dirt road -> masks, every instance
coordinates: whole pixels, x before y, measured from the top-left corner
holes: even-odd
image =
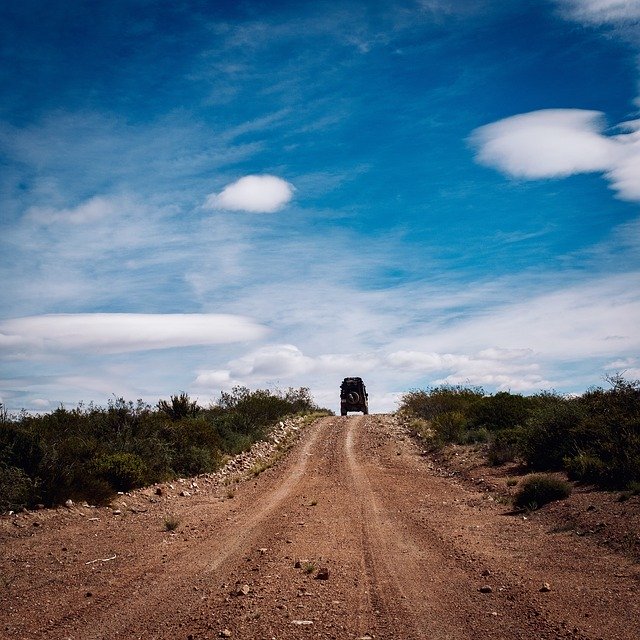
[[[118,514],[103,509],[73,515],[62,511],[25,517],[18,526],[4,518],[0,530],[3,555],[0,564],[0,635],[4,638],[143,638],[199,639],[225,637],[248,639],[331,638],[398,638],[410,640],[527,639],[637,640],[640,635],[640,566],[624,555],[606,552],[588,539],[550,530],[534,517],[509,514],[508,506],[437,471],[389,416],[325,417],[307,428],[297,445],[274,467],[235,486],[168,501],[164,499]],[[175,532],[167,532],[162,523],[169,512],[181,521]]]

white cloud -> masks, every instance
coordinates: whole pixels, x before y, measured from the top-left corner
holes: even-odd
[[[34,354],[69,350],[96,353],[118,353],[200,345],[212,345],[259,339],[265,335],[266,329],[247,317],[221,314],[152,314],[92,313],[88,314],[68,314],[33,316],[0,321],[0,342],[6,349],[23,350]]]
[[[268,175],[250,175],[241,178],[235,182],[228,185],[218,194],[210,194],[207,198],[205,205],[206,208],[218,210],[245,211],[255,213],[271,213],[280,210],[293,198],[294,186],[279,177]]]
[[[520,391],[538,390],[550,384],[539,372],[540,364],[534,360],[533,351],[526,349],[511,349],[489,348],[474,354],[459,354],[414,351],[397,351],[388,355],[387,362],[393,369],[400,371],[406,370],[441,375],[433,380],[433,384],[457,384],[488,385],[501,390],[509,389]]]
[[[100,220],[113,217],[121,208],[118,202],[112,198],[108,198],[96,196],[81,204],[74,208],[61,210],[49,207],[33,207],[29,209],[25,215],[26,220],[46,225],[59,223],[75,225],[94,223]],[[131,207],[131,202],[126,204]]]
[[[476,129],[471,136],[471,142],[478,149],[476,158],[479,162],[514,177],[532,179],[565,177],[573,174],[595,172],[603,173],[620,198],[633,201],[640,200],[640,122],[636,121],[625,123],[619,127],[626,131],[616,136],[607,136],[602,133],[604,126],[603,116],[600,112],[575,109],[551,109],[516,115]]]
[[[603,24],[607,23],[612,24],[635,22],[640,19],[640,0],[557,0],[566,13],[572,19],[587,24]]]
[[[598,112],[573,109],[554,109],[534,112],[513,116],[479,128],[472,135],[472,141],[479,149],[477,159],[482,163],[494,167],[513,176],[529,178],[560,177],[577,173],[603,171],[610,166],[614,155],[613,142],[600,135],[602,114]]]
[[[380,359],[372,354],[323,354],[313,357],[304,354],[297,346],[290,344],[275,344],[265,346],[240,358],[230,361],[227,369],[204,372],[200,373],[196,381],[200,385],[204,383],[226,383],[230,380],[244,380],[244,383],[249,384],[260,381],[287,380],[309,375],[322,375],[326,374],[347,376],[354,370],[361,372],[370,371],[379,364]]]
[[[521,356],[528,360],[530,352],[535,353],[539,362],[582,360],[588,358],[626,356],[637,353],[640,348],[640,335],[636,328],[640,322],[640,272],[631,273],[592,280],[585,283],[560,287],[546,293],[521,297],[508,304],[497,305],[466,317],[460,322],[425,328],[424,336],[414,336],[397,342],[398,350],[410,350],[440,353],[492,353],[486,349],[515,350],[524,349]]]

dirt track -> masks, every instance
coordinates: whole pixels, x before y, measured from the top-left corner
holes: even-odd
[[[591,540],[549,530],[539,520],[508,514],[508,507],[436,470],[387,415],[324,418],[307,428],[299,443],[276,466],[228,491],[211,491],[173,501],[162,500],[119,516],[106,509],[74,517],[64,511],[32,514],[20,528],[4,518],[1,526],[0,636],[8,638],[183,638],[216,638],[230,631],[232,638],[396,638],[422,640],[569,638],[615,640],[640,638],[640,566],[627,557],[598,548]],[[179,515],[180,525],[174,534],[163,530],[163,517],[169,512]],[[319,569],[328,569],[328,579],[316,579]],[[551,591],[540,591],[545,582]]]

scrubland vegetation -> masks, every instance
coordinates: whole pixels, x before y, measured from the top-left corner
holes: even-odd
[[[442,386],[425,390],[416,390],[403,395],[399,412],[406,417],[415,433],[436,448],[449,444],[483,443],[489,463],[496,465],[517,461],[530,471],[566,471],[569,479],[607,489],[633,490],[640,484],[640,381],[629,381],[620,376],[607,378],[609,388],[593,388],[576,397],[568,397],[552,392],[543,392],[530,396],[508,393],[485,394],[480,387]]]
[[[189,476],[216,470],[227,456],[239,453],[267,435],[270,426],[287,415],[304,414],[318,410],[306,388],[277,392],[238,387],[229,392],[223,392],[218,403],[203,409],[184,392],[151,406],[139,400],[135,403],[119,398],[110,401],[106,407],[82,404],[71,410],[62,406],[45,415],[10,415],[0,406],[0,512],[38,504],[55,505],[70,499],[101,503],[108,501],[114,493],[181,476]]]

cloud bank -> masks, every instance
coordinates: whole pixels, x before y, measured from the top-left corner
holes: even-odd
[[[608,136],[603,133],[605,126],[602,112],[576,109],[549,109],[513,116],[479,128],[472,133],[471,142],[477,149],[476,161],[514,177],[532,179],[567,177],[574,174],[598,172],[602,173],[621,199],[640,202],[640,120],[624,123],[618,128],[624,132],[614,136]]]
[[[228,185],[218,194],[210,194],[206,199],[205,207],[210,209],[217,210],[244,211],[254,213],[273,213],[283,208],[293,197],[294,187],[286,181],[273,175],[250,175],[241,178],[235,182]]]
[[[258,339],[266,335],[266,329],[249,318],[234,315],[216,314],[138,314],[116,313],[90,313],[86,314],[57,314],[27,317],[0,321],[0,346],[8,350],[29,351],[33,350],[38,353],[65,351],[81,351],[95,353],[120,353],[202,345],[213,345]]]

